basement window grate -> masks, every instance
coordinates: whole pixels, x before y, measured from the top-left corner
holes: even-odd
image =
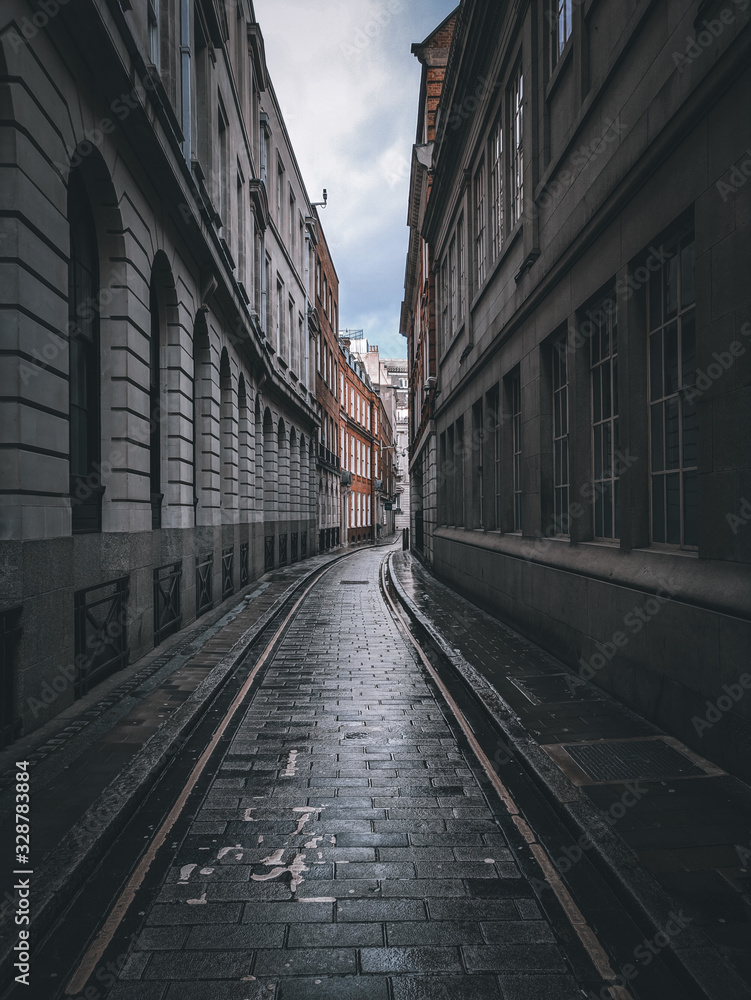
[[[589,744],[563,745],[563,749],[590,778],[596,781],[616,781],[642,778],[656,780],[672,777],[704,776],[706,772],[687,757],[662,740],[652,740]]]

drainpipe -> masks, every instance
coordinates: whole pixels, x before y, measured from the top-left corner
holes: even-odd
[[[308,322],[309,300],[310,266],[310,235],[306,225],[305,246],[305,265],[304,269],[305,297],[304,346],[305,363],[304,372],[304,382],[306,389],[309,393],[309,353],[310,355]]]
[[[190,0],[180,0],[181,46],[180,44],[181,63],[182,112],[183,152],[186,161],[190,162],[191,156],[191,58],[190,35],[190,19],[191,7]]]

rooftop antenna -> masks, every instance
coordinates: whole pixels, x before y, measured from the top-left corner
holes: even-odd
[[[323,192],[323,202],[312,203],[312,207],[320,207],[325,208],[327,205],[328,196],[327,191],[324,187]]]

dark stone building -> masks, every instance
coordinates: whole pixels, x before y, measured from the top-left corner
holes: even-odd
[[[437,305],[428,335],[434,339],[436,384],[430,402],[438,460],[420,467],[422,496],[436,496],[436,515],[424,550],[436,573],[711,759],[749,775],[749,697],[730,698],[747,671],[751,646],[751,452],[749,443],[751,327],[751,31],[747,4],[537,0],[513,4],[466,0],[459,7],[436,119],[435,144],[417,148],[415,168],[432,179],[426,203],[411,221],[432,254]],[[409,336],[411,364],[426,372],[430,348],[408,301],[402,329]],[[414,407],[413,429],[422,428],[423,402]]]

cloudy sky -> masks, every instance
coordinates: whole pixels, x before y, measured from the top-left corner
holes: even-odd
[[[399,315],[403,292],[408,232],[406,224],[410,156],[415,137],[421,65],[410,52],[411,43],[423,40],[457,5],[458,0],[254,0],[254,9],[264,37],[268,67],[311,200],[320,201],[323,187],[328,189],[329,203],[321,218],[340,281],[340,328],[362,329],[370,342],[379,345],[381,356],[406,357],[406,340],[399,335]]]

